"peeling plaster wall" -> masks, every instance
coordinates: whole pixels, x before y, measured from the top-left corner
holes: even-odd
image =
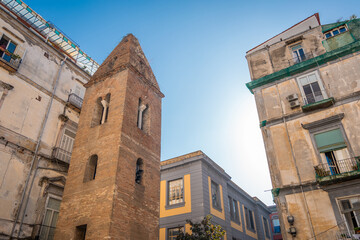
[[[292,53],[292,47],[300,44],[304,50],[305,54],[316,57],[325,53],[325,49],[322,44],[322,40],[324,39],[320,25],[318,27],[308,30],[304,32],[298,32],[291,36],[285,39],[285,38],[280,41],[251,53],[246,56],[249,65],[249,69],[251,73],[251,80],[255,80],[270,74],[291,66],[295,64],[294,57]]]
[[[360,54],[356,52],[292,76],[281,79],[253,89],[260,122],[266,126],[261,127],[273,188],[281,190],[275,200],[280,210],[282,229],[284,239],[291,239],[291,235],[287,233],[289,226],[286,219],[289,215],[295,216],[295,226],[298,232],[296,239],[308,239],[312,237],[314,232],[318,239],[332,239],[339,229],[335,226],[344,220],[338,209],[335,197],[329,197],[328,191],[317,182],[314,166],[320,165],[321,161],[318,151],[309,131],[303,128],[304,124],[311,123],[344,113],[344,117],[340,121],[348,146],[350,156],[360,156],[360,126],[357,121],[360,117]],[[299,34],[288,38],[295,39],[293,43],[287,44],[285,39],[267,47],[262,48],[247,55],[252,80],[259,78],[288,67],[292,58],[291,47],[300,43],[306,52],[312,52],[315,57],[326,52],[322,44],[323,37],[320,26]],[[308,112],[302,110],[301,106],[305,105],[297,79],[302,76],[316,71],[328,98],[334,98],[335,103],[325,108],[316,109]],[[356,195],[360,193],[358,189],[352,188],[349,184],[336,190],[336,197],[343,196],[349,196],[349,191]],[[293,94],[297,94],[300,106],[292,109],[287,97]],[[357,179],[351,184],[356,185],[359,180]]]
[[[18,45],[16,51],[22,54],[22,62],[18,70],[12,73],[0,66],[0,79],[3,83],[10,84],[14,88],[8,91],[0,100],[0,137],[5,138],[0,140],[0,198],[0,238],[7,236],[10,232],[20,204],[21,197],[30,168],[35,148],[45,116],[46,111],[50,103],[51,93],[64,56],[20,23],[4,12],[0,10],[0,34],[5,34]],[[58,118],[60,114],[63,114],[69,93],[74,92],[76,87],[80,88],[80,98],[84,95],[85,89],[83,85],[88,82],[89,76],[68,59],[61,71],[58,85],[41,141],[39,153],[43,156],[39,163],[39,167],[48,169],[39,169],[35,177],[20,237],[28,237],[37,235],[43,220],[45,203],[49,192],[48,187],[50,183],[46,179],[65,177],[68,166],[57,162],[50,161],[53,147],[58,146],[62,127],[66,124]],[[79,112],[67,106],[64,113],[72,122],[77,123],[79,118]],[[63,186],[63,182],[57,182],[56,185]]]

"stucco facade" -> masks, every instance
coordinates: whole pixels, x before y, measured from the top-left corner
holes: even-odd
[[[359,19],[331,24],[321,25],[319,15],[315,14],[246,53],[252,80],[246,84],[255,97],[273,188],[273,193],[278,209],[284,239],[292,239],[288,231],[292,227],[296,228],[296,239],[336,239],[340,236],[350,236],[359,223],[356,212],[360,192],[355,187],[359,182],[359,164],[360,146],[359,142],[360,130],[358,123],[360,111],[360,86]],[[287,216],[293,216],[295,220],[293,226],[288,223]],[[350,220],[350,213],[354,215],[354,221]]]
[[[197,151],[161,162],[160,212],[160,240],[172,240],[171,231],[178,229],[178,227],[183,227],[186,232],[190,231],[190,226],[186,224],[186,220],[190,220],[196,223],[201,221],[206,215],[211,214],[213,223],[221,225],[226,232],[225,239],[233,240],[240,239],[247,239],[251,240],[256,239],[262,240],[271,239],[270,226],[270,210],[259,199],[250,196],[233,182],[228,174],[205,154],[201,151]]]
[[[82,100],[85,90],[84,85],[91,79],[88,71],[58,44],[50,40],[49,36],[42,35],[31,22],[27,22],[10,7],[15,5],[15,1],[7,5],[0,3],[0,165],[0,239],[9,239],[10,235],[14,238],[33,238],[50,239],[53,232],[53,223],[48,221],[56,220],[68,169],[73,142],[76,132]],[[21,1],[17,1],[17,9],[27,7]],[[38,24],[44,20],[38,15]],[[36,14],[32,9],[27,9],[32,14]],[[63,33],[57,32],[61,37]],[[74,45],[74,49],[80,50]]]

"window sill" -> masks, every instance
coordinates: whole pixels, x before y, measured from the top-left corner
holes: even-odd
[[[181,202],[183,203],[179,203],[170,205],[166,205],[165,208],[167,210],[181,207],[185,206],[185,202]]]
[[[330,106],[334,105],[335,101],[333,97],[326,99],[313,103],[302,106],[303,113],[304,112],[306,112],[318,109],[325,108],[329,107]]]
[[[252,231],[250,232],[256,233],[255,229],[247,228],[247,230]]]
[[[222,208],[221,207],[213,206],[212,204],[212,208],[220,212],[222,212]]]

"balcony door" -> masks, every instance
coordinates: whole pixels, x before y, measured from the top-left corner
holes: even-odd
[[[335,175],[346,172],[351,172],[356,164],[356,162],[354,166],[354,159],[351,158],[343,135],[340,129],[341,128],[337,128],[332,130],[314,134],[315,141],[321,157],[322,161],[325,166],[324,171],[328,172],[329,175]]]
[[[60,142],[58,156],[59,159],[65,160],[68,162],[70,162],[71,155],[75,138],[75,133],[66,128],[65,128]]]

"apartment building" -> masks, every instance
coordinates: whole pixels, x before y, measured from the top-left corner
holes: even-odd
[[[314,14],[279,34],[248,51],[246,55],[252,80],[246,84],[255,97],[261,131],[263,136],[273,188],[273,195],[277,206],[284,239],[350,239],[359,225],[360,195],[360,171],[359,164],[360,146],[359,142],[360,130],[359,126],[360,108],[359,102],[360,98],[360,20],[356,18],[328,24],[321,24],[319,14]]]
[[[52,239],[57,218],[69,164],[83,98],[85,90],[84,86],[98,67],[98,64],[79,48],[77,44],[62,32],[52,23],[45,20],[21,0],[0,0],[0,165],[0,239],[20,239],[29,238]]]
[[[172,240],[176,238],[180,226],[185,232],[190,232],[190,227],[186,222],[187,219],[195,222],[200,222],[206,215],[211,214],[213,223],[220,225],[226,232],[225,239],[233,240],[258,239],[271,239],[270,224],[270,211],[265,204],[261,202],[258,198],[250,196],[232,181],[230,176],[217,164],[201,151],[198,151],[177,157],[161,162],[160,205],[160,240]]]

